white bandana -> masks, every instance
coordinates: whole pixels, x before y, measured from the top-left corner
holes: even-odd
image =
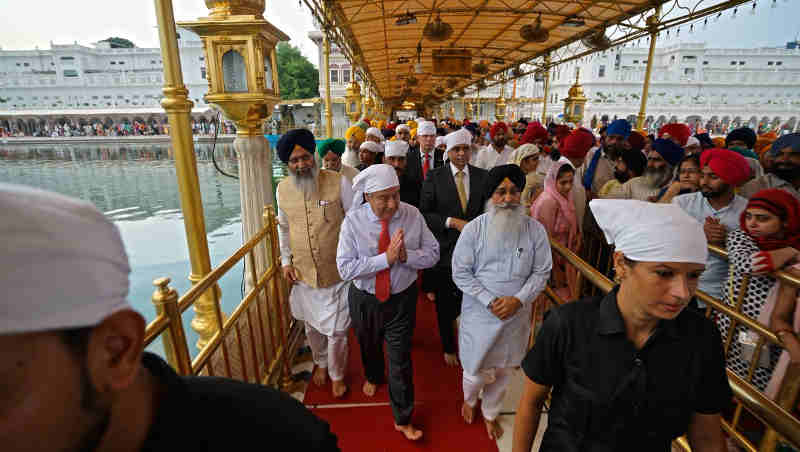
[[[406,157],[409,149],[408,143],[403,140],[388,141],[385,146],[385,157]]]
[[[392,166],[386,164],[373,164],[358,173],[353,179],[353,184],[354,200],[352,208],[354,209],[361,205],[361,201],[365,193],[372,193],[401,185],[396,171]]]
[[[469,146],[472,142],[472,135],[468,130],[464,129],[460,129],[445,136],[445,140],[447,152],[454,147],[460,145],[465,145]]]
[[[131,308],[127,301],[130,267],[119,232],[116,227],[90,203],[45,191],[17,185],[0,184],[0,285],[2,292],[0,299],[0,335],[66,329],[93,326],[117,311]]]
[[[366,141],[361,144],[359,149],[365,149],[371,152],[376,153],[380,153],[384,152],[384,148],[382,144],[377,143],[370,141]]]
[[[426,121],[419,123],[418,128],[417,135],[436,135],[436,127],[434,123],[430,121]]]
[[[622,200],[596,199],[590,201],[589,205],[609,244],[615,244],[615,251],[620,251],[630,260],[648,262],[673,262],[707,264],[708,252],[707,242],[702,225],[676,205],[655,203],[635,200]]]
[[[384,141],[384,137],[380,130],[375,127],[371,127],[367,129],[365,134],[368,136],[373,136],[380,139],[382,141]]]

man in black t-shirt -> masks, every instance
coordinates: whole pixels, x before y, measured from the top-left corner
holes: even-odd
[[[127,303],[129,263],[117,228],[90,203],[31,188],[0,184],[0,285],[4,293],[0,300],[0,413],[0,443],[4,452],[31,451],[215,451],[265,449],[309,451],[338,451],[337,442],[328,425],[286,394],[261,386],[219,378],[178,376],[160,357],[144,352],[145,320]]]

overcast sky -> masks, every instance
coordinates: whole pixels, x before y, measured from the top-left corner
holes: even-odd
[[[128,38],[140,47],[158,47],[153,0],[82,0],[78,2],[67,2],[52,0],[0,0],[0,47],[6,50],[15,50],[39,48],[48,50],[51,41],[58,44],[77,43],[85,45],[113,36]],[[747,48],[767,46],[784,46],[787,41],[794,40],[800,32],[800,0],[775,0],[776,7],[772,8],[773,0],[758,0],[756,14],[751,16],[752,3],[740,7],[736,18],[731,18],[732,10],[726,11],[720,20],[710,19],[706,32],[702,30],[702,22],[695,26],[694,33],[688,34],[688,26],[681,27],[680,37],[676,38],[673,30],[667,44],[680,42],[707,42],[709,46]],[[307,35],[314,28],[311,13],[297,0],[268,0],[264,17],[291,37],[291,45],[297,46],[316,66],[317,60],[317,48]],[[176,20],[192,20],[207,15],[208,11],[203,0],[173,0]]]

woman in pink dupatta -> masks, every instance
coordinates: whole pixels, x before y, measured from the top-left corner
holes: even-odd
[[[576,213],[571,193],[574,180],[575,169],[568,159],[561,157],[550,167],[545,178],[543,192],[531,206],[531,216],[536,219],[546,228],[552,239],[573,251],[577,252],[579,237]],[[553,266],[551,279],[555,291],[563,298],[567,300],[576,299],[574,292],[577,274],[574,268],[567,266],[567,261],[554,252],[553,257]]]

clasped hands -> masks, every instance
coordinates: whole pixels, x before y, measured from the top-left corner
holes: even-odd
[[[407,254],[404,242],[404,232],[402,228],[396,231],[391,238],[390,243],[386,251],[387,260],[390,266],[399,261],[405,263],[407,259]]]
[[[497,297],[490,303],[489,308],[492,313],[501,320],[505,320],[511,317],[519,310],[522,305],[521,301],[515,297],[511,296]]]

